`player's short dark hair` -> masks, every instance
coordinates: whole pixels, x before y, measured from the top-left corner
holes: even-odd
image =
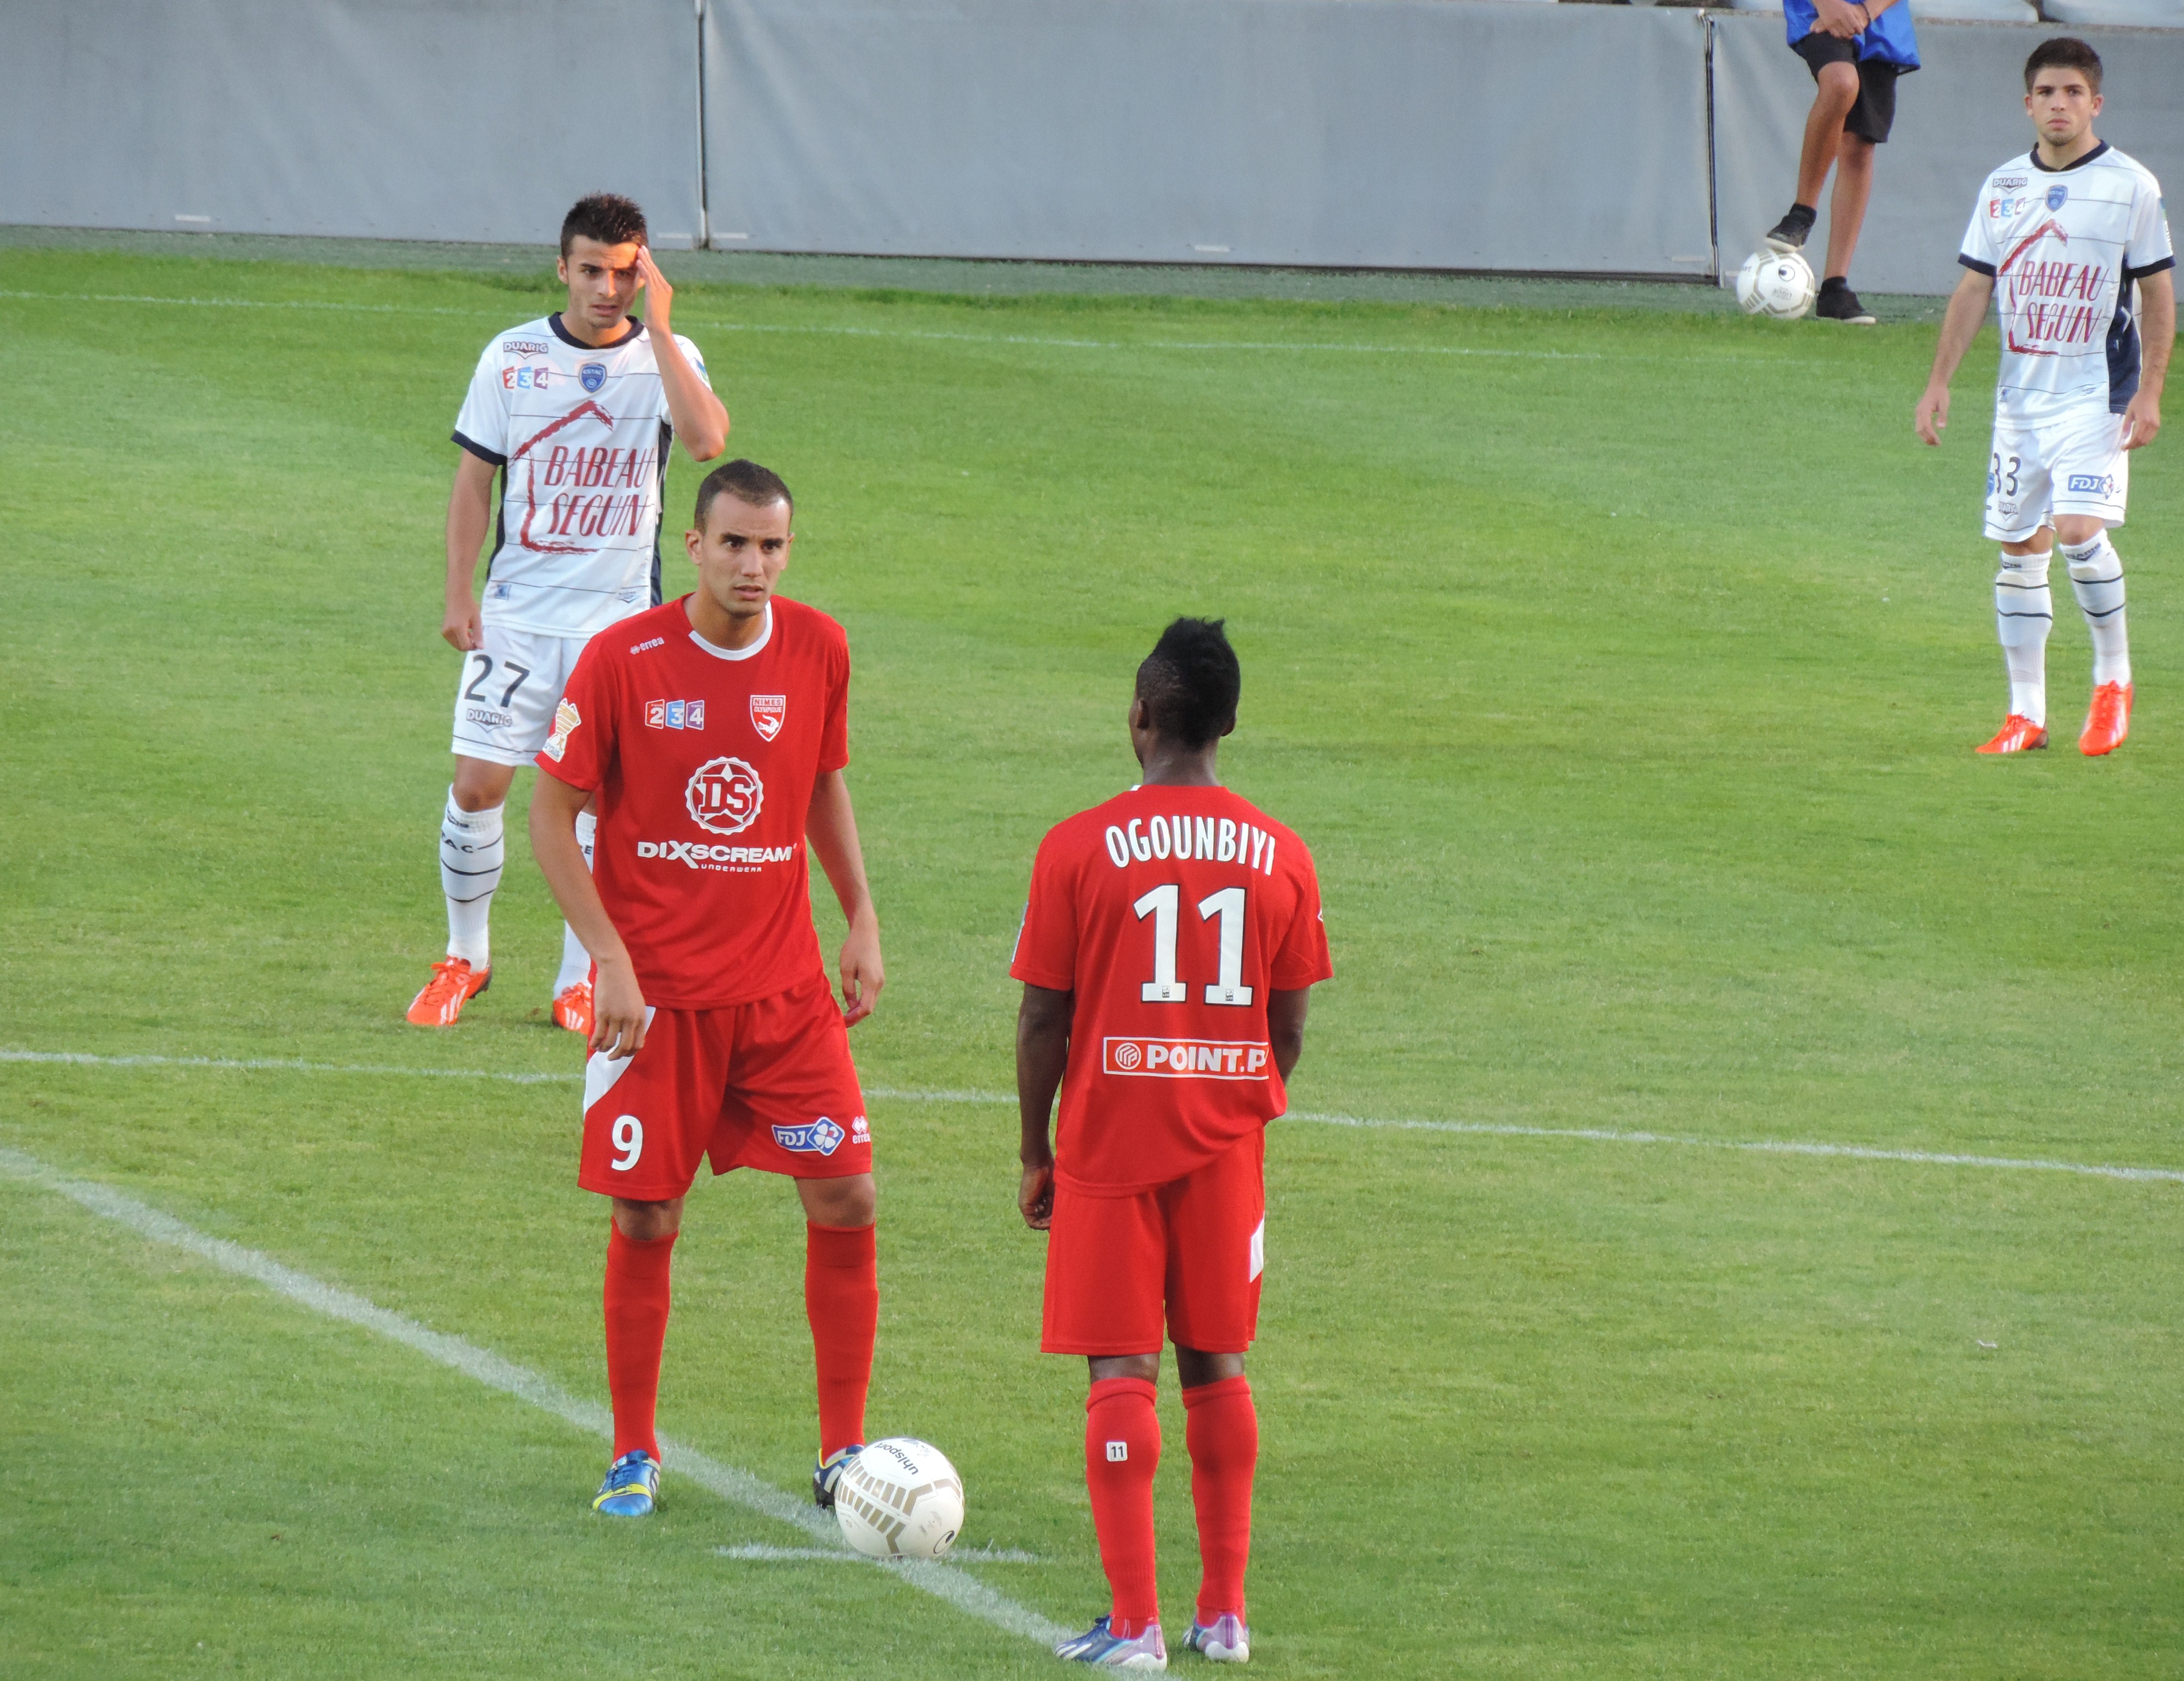
[[[1240,687],[1240,664],[1225,634],[1225,621],[1183,617],[1170,623],[1137,671],[1135,694],[1145,705],[1148,726],[1157,734],[1188,749],[1199,749],[1219,739],[1234,727]]]
[[[587,237],[610,247],[627,242],[648,243],[647,227],[644,214],[636,203],[625,196],[610,193],[595,193],[579,199],[566,215],[560,234],[560,252],[566,259],[577,237]]]
[[[748,459],[737,459],[713,470],[702,482],[696,495],[694,520],[694,528],[703,532],[712,503],[723,493],[753,507],[765,507],[778,502],[789,505],[793,514],[794,499],[784,481],[774,472]]]
[[[2084,73],[2092,92],[2098,94],[2102,88],[2103,66],[2099,55],[2091,45],[2080,38],[2053,37],[2036,47],[2028,58],[2025,67],[2025,91],[2031,92],[2037,70],[2048,67],[2075,69]]]

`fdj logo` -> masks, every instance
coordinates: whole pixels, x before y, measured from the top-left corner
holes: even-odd
[[[733,835],[751,826],[761,811],[764,793],[762,782],[754,767],[737,757],[722,757],[708,760],[694,773],[686,788],[686,808],[692,819],[702,828],[713,834]]]
[[[702,730],[705,726],[705,702],[700,699],[689,700],[655,700],[646,703],[645,721],[648,726],[657,729]]]
[[[588,362],[581,365],[579,371],[580,382],[587,393],[597,393],[604,383],[607,370],[604,363]]]
[[[822,1116],[813,1122],[799,1126],[773,1125],[771,1129],[777,1144],[786,1149],[800,1153],[813,1153],[830,1157],[848,1137],[843,1127],[827,1117]]]
[[[2071,493],[2087,493],[2113,498],[2114,482],[2112,476],[2081,474],[2069,476],[2067,491]]]

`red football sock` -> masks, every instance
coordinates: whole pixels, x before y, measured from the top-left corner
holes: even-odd
[[[1088,1399],[1085,1445],[1087,1479],[1102,1562],[1113,1595],[1110,1631],[1122,1638],[1134,1638],[1159,1617],[1156,1569],[1153,1489],[1161,1448],[1161,1432],[1155,1407],[1156,1385],[1145,1379],[1118,1378],[1093,1382]]]
[[[1192,1487],[1202,1559],[1202,1581],[1197,1600],[1197,1621],[1209,1627],[1222,1612],[1245,1613],[1244,1579],[1249,1555],[1251,1492],[1258,1446],[1256,1411],[1246,1378],[1241,1375],[1182,1391],[1187,1413],[1186,1441],[1193,1467]]]
[[[608,1247],[604,1292],[606,1356],[615,1428],[613,1453],[616,1458],[641,1448],[656,1461],[660,1456],[655,1432],[657,1390],[671,1300],[670,1259],[677,1234],[649,1241],[636,1241],[612,1226]]]
[[[879,1306],[875,1227],[833,1227],[807,1224],[806,1305],[814,1342],[822,1458],[864,1439],[864,1415],[873,1357]]]

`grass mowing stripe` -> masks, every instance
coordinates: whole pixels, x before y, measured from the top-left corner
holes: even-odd
[[[0,1171],[59,1194],[148,1239],[185,1250],[226,1271],[252,1280],[323,1316],[359,1326],[610,1442],[614,1431],[608,1410],[570,1394],[545,1378],[462,1339],[440,1333],[239,1244],[200,1232],[186,1222],[102,1183],[68,1178],[35,1157],[0,1145]],[[661,1453],[675,1471],[722,1498],[800,1529],[848,1561],[881,1565],[842,1546],[834,1519],[750,1473],[662,1436]],[[905,1561],[882,1567],[939,1599],[1011,1633],[1051,1645],[1072,1633],[943,1562]]]
[[[2014,1171],[2050,1172],[2136,1182],[2184,1183],[2184,1169],[2131,1166],[1793,1140],[1729,1140],[1618,1129],[1543,1127],[1515,1124],[1366,1117],[1335,1113],[1292,1110],[1279,1118],[1294,1122],[1360,1128],[1685,1147],[1747,1152]],[[315,1064],[298,1060],[98,1055],[0,1049],[0,1061],[119,1067],[164,1066],[470,1078],[526,1083],[579,1081],[581,1073],[512,1072],[365,1065]],[[867,1086],[864,1095],[885,1100],[1009,1105],[1017,1101],[1013,1094],[966,1089],[914,1089]]]

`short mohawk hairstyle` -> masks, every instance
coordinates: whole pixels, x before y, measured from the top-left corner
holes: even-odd
[[[1233,730],[1240,690],[1240,666],[1225,633],[1225,621],[1183,617],[1172,621],[1137,671],[1135,694],[1145,704],[1148,723],[1156,734],[1191,749],[1203,749]]]
[[[595,193],[579,199],[566,215],[560,234],[560,252],[566,259],[577,237],[588,237],[608,247],[632,242],[647,244],[648,234],[644,214],[634,200],[613,193]]]
[[[746,459],[737,459],[713,470],[703,481],[696,495],[694,526],[703,532],[712,503],[723,493],[752,507],[765,507],[778,502],[789,505],[793,514],[794,499],[785,481],[776,473]]]
[[[2053,37],[2036,47],[2025,65],[2025,83],[2027,92],[2031,91],[2037,71],[2048,67],[2079,70],[2085,74],[2092,92],[2097,95],[2102,91],[2103,65],[2099,55],[2090,44],[2077,37]]]

